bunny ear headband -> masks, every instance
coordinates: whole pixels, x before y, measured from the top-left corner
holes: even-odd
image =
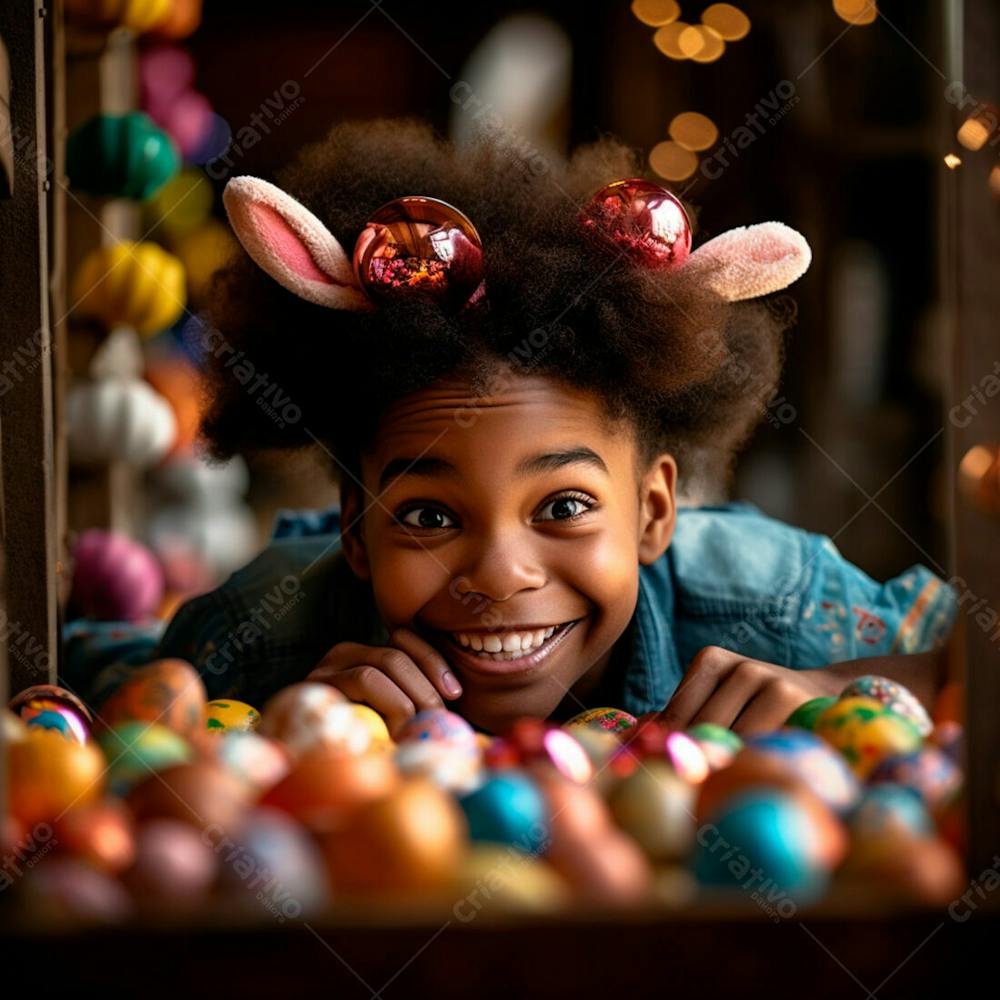
[[[232,227],[251,258],[276,281],[303,299],[329,308],[359,311],[372,309],[377,301],[400,295],[427,294],[459,309],[479,301],[484,295],[482,244],[472,223],[454,207],[431,197],[404,197],[388,203],[373,214],[356,241],[351,260],[330,230],[304,205],[271,183],[244,175],[228,181],[222,198]],[[681,202],[665,188],[640,179],[615,181],[598,191],[582,215],[582,224],[608,239],[641,266],[651,270],[682,271],[730,302],[750,299],[786,288],[805,272],[811,260],[810,246],[802,235],[777,221],[729,230],[691,251],[691,225]]]

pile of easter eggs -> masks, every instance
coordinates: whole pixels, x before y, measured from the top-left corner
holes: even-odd
[[[683,731],[611,708],[591,709],[564,723],[522,717],[496,737],[477,732],[461,717],[443,708],[419,712],[391,736],[380,715],[324,684],[305,682],[281,689],[259,710],[235,700],[208,701],[201,676],[184,660],[166,659],[131,669],[127,679],[91,709],[65,689],[44,684],[19,693],[2,715],[9,751],[9,811],[3,822],[2,878],[29,915],[118,922],[140,912],[164,918],[217,908],[284,923],[332,907],[373,900],[442,905],[464,923],[490,908],[551,911],[582,901],[608,906],[679,905],[720,894],[755,905],[778,920],[834,891],[872,890],[910,902],[946,903],[962,890],[961,728],[952,721],[935,725],[908,691],[882,677],[862,677],[836,698],[800,707],[782,729],[743,740],[727,729],[704,723]]]

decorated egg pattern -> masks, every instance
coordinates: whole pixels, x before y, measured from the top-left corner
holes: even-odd
[[[207,731],[214,734],[220,734],[231,731],[252,731],[259,724],[260,714],[255,708],[243,702],[232,700],[213,700],[206,704],[205,720]]]
[[[864,697],[876,700],[893,712],[911,722],[921,736],[925,738],[932,732],[933,724],[926,710],[919,700],[904,686],[888,678],[875,675],[867,675],[856,679],[846,686],[841,694],[841,699]]]
[[[922,742],[918,731],[910,721],[887,708],[881,702],[865,697],[850,697],[841,699],[821,714],[816,724],[816,732],[843,755],[858,777],[866,778],[875,766],[886,758],[918,749]]]
[[[625,732],[635,726],[637,721],[634,716],[620,709],[605,707],[588,709],[576,715],[564,723],[564,727],[571,730],[576,727],[584,727],[602,730],[617,734]]]

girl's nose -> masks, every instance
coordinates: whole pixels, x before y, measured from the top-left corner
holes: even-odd
[[[530,547],[520,544],[509,534],[496,534],[485,540],[464,564],[465,568],[457,577],[453,589],[460,597],[472,592],[495,602],[504,602],[523,590],[540,589],[547,582],[547,575],[537,553]]]

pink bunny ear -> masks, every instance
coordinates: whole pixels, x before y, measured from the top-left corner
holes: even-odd
[[[231,224],[240,242],[254,261],[281,285],[307,301],[331,308],[359,311],[371,308],[371,304],[355,282],[351,263],[339,242],[321,221],[298,201],[271,183],[258,178],[242,176],[231,179],[224,189],[223,200]]]
[[[753,298],[786,288],[805,273],[811,261],[811,249],[803,236],[783,223],[770,222],[727,231],[704,244],[691,254],[684,266],[684,271],[707,285],[728,301],[739,301]]]

